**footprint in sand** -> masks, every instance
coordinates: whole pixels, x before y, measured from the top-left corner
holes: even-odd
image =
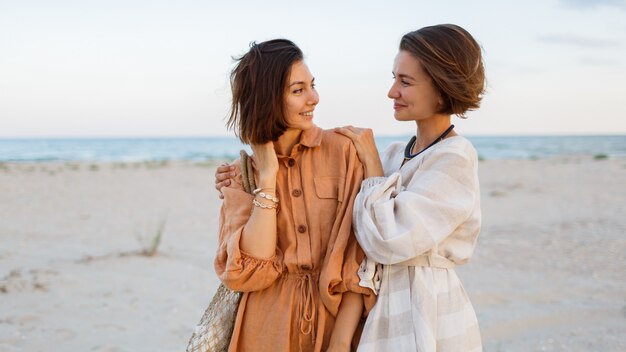
[[[502,191],[496,190],[492,191],[490,193],[491,198],[492,197],[501,197],[505,195],[506,195],[506,193]]]
[[[129,350],[118,348],[120,347],[102,346],[96,346],[92,348],[91,351],[96,352],[124,352]]]
[[[36,315],[28,314],[26,315],[20,316],[17,320],[18,324],[21,326],[27,326],[36,324],[40,322],[41,322],[41,318]]]
[[[122,332],[126,331],[126,328],[122,326],[114,324],[95,324],[93,327],[98,330],[105,329],[109,329],[116,330],[120,332]]]
[[[76,333],[74,331],[66,329],[57,329],[55,332],[56,337],[63,341],[68,341],[72,339],[76,336]]]

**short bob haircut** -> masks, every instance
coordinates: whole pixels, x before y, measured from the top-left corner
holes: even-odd
[[[303,60],[303,52],[292,42],[285,39],[276,39],[258,43],[252,42],[249,51],[242,56],[235,59],[237,63],[233,69],[230,78],[232,93],[232,100],[230,113],[227,123],[227,127],[234,130],[241,141],[246,144],[260,144],[275,141],[284,133],[288,126],[284,114],[284,96],[292,65],[297,62]]]
[[[458,116],[464,119],[467,111],[478,109],[485,89],[485,76],[480,45],[467,31],[459,26],[451,24],[442,24],[422,28],[404,35],[401,40],[399,49],[409,53],[420,62],[423,69],[431,78],[442,99],[443,103],[438,113]]]

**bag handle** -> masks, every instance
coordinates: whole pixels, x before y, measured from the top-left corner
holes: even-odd
[[[252,164],[252,158],[247,154],[245,150],[240,150],[240,155],[241,165],[240,165],[242,180],[243,187],[245,192],[252,194],[256,187],[257,189],[254,174],[254,170]]]

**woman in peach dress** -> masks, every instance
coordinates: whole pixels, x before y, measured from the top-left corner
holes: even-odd
[[[232,290],[243,292],[238,311],[229,351],[350,351],[352,339],[361,319],[374,304],[375,297],[370,289],[359,286],[358,268],[364,257],[352,230],[352,208],[363,177],[362,167],[351,140],[332,131],[322,130],[313,123],[314,111],[319,99],[312,76],[299,48],[288,40],[278,39],[252,45],[249,51],[239,59],[231,75],[233,98],[229,123],[242,141],[252,146],[257,189],[253,195],[244,192],[236,180],[221,189],[223,204],[220,214],[219,246],[215,260],[215,270],[222,282]]]

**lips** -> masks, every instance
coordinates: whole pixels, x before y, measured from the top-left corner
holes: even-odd
[[[396,102],[395,101],[393,106],[394,110],[397,110],[407,107],[407,105],[396,103],[398,102]]]
[[[309,111],[307,112],[303,112],[298,114],[304,116],[309,117],[313,116],[313,111]]]

